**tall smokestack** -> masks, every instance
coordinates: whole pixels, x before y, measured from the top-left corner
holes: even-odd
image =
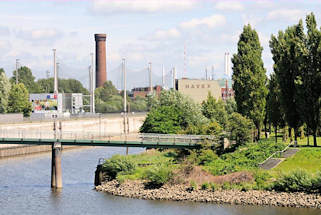
[[[96,50],[96,88],[103,86],[107,79],[106,66],[106,34],[95,34]]]

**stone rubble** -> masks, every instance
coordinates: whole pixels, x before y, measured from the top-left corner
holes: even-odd
[[[127,181],[121,184],[120,185],[116,179],[112,181],[104,182],[102,185],[96,186],[95,190],[106,192],[113,195],[133,198],[151,200],[163,200],[184,201],[205,202],[222,204],[253,205],[271,206],[292,207],[317,208],[321,210],[321,195],[317,194],[295,193],[290,193],[270,191],[264,191],[252,190],[244,192],[237,190],[219,190],[215,191],[205,190],[199,190],[189,191],[189,186],[181,184],[179,185],[165,185],[158,189],[146,189],[143,181]]]

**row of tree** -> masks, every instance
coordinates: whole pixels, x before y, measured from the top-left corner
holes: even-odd
[[[31,104],[29,101],[29,94],[28,90],[23,83],[15,84],[11,84],[6,75],[3,69],[0,68],[0,113],[23,113],[25,117],[26,116],[29,116],[31,111]]]
[[[295,141],[297,140],[298,130],[303,124],[307,126],[308,134],[313,134],[314,145],[317,146],[317,132],[320,127],[321,87],[321,32],[317,27],[315,16],[311,13],[306,18],[307,33],[305,33],[302,20],[298,24],[287,28],[285,31],[280,31],[277,36],[272,35],[270,42],[270,46],[274,62],[274,70],[268,81],[262,59],[262,52],[263,48],[260,44],[257,32],[248,25],[244,27],[239,39],[237,53],[232,57],[233,69],[233,88],[235,92],[235,97],[238,112],[252,120],[257,128],[258,133],[257,138],[260,138],[260,131],[264,122],[268,122],[272,123],[276,131],[278,127],[288,126],[294,129]]]
[[[169,91],[162,91],[160,96],[150,100],[150,106],[151,108],[140,130],[142,133],[181,134],[212,135],[219,138],[226,137],[237,142],[234,146],[237,146],[243,144],[251,140],[252,122],[240,114],[236,112],[236,105],[233,99],[224,102],[221,100],[216,100],[210,93],[207,98],[202,104],[196,103],[189,98],[177,91],[171,90]]]
[[[123,92],[119,92],[116,88],[112,83],[111,81],[106,81],[103,86],[96,89],[95,92],[95,96],[96,112],[103,113],[118,112],[122,112],[123,110],[123,103],[124,101],[123,96]],[[148,109],[147,102],[147,98],[138,97],[134,98],[131,98],[127,96],[127,110],[130,111],[138,112],[147,111]]]

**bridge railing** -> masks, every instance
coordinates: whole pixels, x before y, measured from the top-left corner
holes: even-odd
[[[168,134],[157,134],[147,133],[134,134],[114,133],[86,131],[48,131],[36,130],[32,131],[20,130],[10,130],[0,129],[0,138],[8,138],[31,139],[54,139],[77,140],[92,140],[115,141],[131,141],[165,143],[163,142],[174,143],[186,143],[195,144],[207,140],[213,143],[218,143],[219,141],[216,136],[204,135],[190,135]]]

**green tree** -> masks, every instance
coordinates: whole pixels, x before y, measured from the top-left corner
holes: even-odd
[[[268,86],[269,91],[267,97],[267,115],[268,121],[272,124],[275,129],[275,139],[277,143],[277,134],[278,126],[284,126],[284,115],[282,111],[281,112],[280,92],[280,88],[277,81],[275,73],[272,73],[270,77],[270,78]]]
[[[118,90],[116,88],[112,83],[111,81],[106,81],[103,86],[96,89],[95,92],[95,97],[98,102],[100,101],[107,102],[113,95],[117,95],[118,94]]]
[[[27,89],[22,82],[18,84],[14,84],[11,88],[10,92],[9,93],[8,112],[11,113],[23,113],[25,117],[29,117],[32,110],[32,106],[30,101],[29,100],[29,94]]]
[[[215,121],[219,123],[221,127],[225,129],[227,124],[227,113],[225,109],[225,105],[223,101],[221,100],[216,101],[216,99],[209,93],[206,100],[202,102],[202,112],[204,116],[212,121]]]
[[[303,26],[301,19],[299,24],[289,27],[284,32],[280,31],[277,37],[272,35],[270,42],[270,46],[273,57],[274,63],[274,69],[280,90],[280,99],[281,105],[285,115],[285,120],[290,127],[294,129],[295,137],[295,141],[297,141],[297,137],[298,129],[302,124],[302,119],[300,111],[300,96],[297,89],[297,78],[304,72],[306,65],[306,61],[308,52],[305,45],[305,38]]]
[[[19,83],[23,83],[27,89],[29,93],[40,93],[41,91],[41,87],[35,81],[35,77],[34,77],[29,67],[23,66],[18,69],[18,79]],[[13,77],[10,80],[11,84],[17,83],[16,82],[16,76],[17,72],[16,69],[13,73]]]
[[[186,129],[190,127],[201,126],[203,123],[207,122],[206,118],[202,115],[201,109],[199,105],[195,103],[190,99],[178,92],[178,91],[171,90],[169,91],[163,91],[157,100],[158,105],[153,106],[147,116],[140,130],[141,132],[148,133],[183,133]]]
[[[236,141],[236,146],[239,146],[244,144],[250,141],[251,139],[251,133],[253,125],[253,123],[248,119],[244,117],[240,114],[235,112],[236,113],[232,113],[229,118],[229,125],[228,130],[230,133],[230,139]]]
[[[227,114],[231,114],[235,112],[237,112],[237,105],[234,98],[230,98],[226,100],[225,109],[227,113]]]
[[[300,74],[295,83],[297,84],[300,102],[300,110],[302,114],[304,122],[307,124],[308,130],[312,131],[314,142],[314,146],[317,146],[317,131],[320,124],[321,95],[321,35],[321,31],[317,29],[317,25],[315,17],[313,13],[306,16],[307,31],[306,42],[306,48],[308,52],[307,58],[305,62],[304,70],[300,70]]]
[[[8,100],[10,89],[10,83],[3,69],[1,67],[0,69],[0,113],[6,113],[7,111],[8,104]]]
[[[261,138],[260,137],[260,130],[265,114],[265,108],[267,91],[266,84],[267,80],[263,63],[262,58],[262,51],[263,49],[260,44],[258,35],[256,31],[252,29],[250,25],[245,25],[238,41],[238,49],[237,54],[234,54],[232,59],[233,67],[233,89],[235,92],[235,99],[237,104],[237,108],[238,112],[245,116],[249,117],[254,123],[258,131],[258,135],[257,139]]]

